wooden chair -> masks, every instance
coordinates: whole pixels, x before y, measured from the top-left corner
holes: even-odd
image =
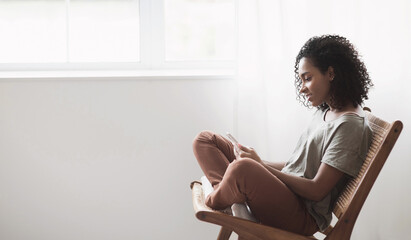
[[[360,211],[379,173],[390,153],[395,143],[401,132],[403,125],[401,121],[395,121],[391,124],[371,114],[369,108],[365,108],[369,123],[373,131],[372,143],[360,172],[356,178],[350,180],[338,199],[333,212],[338,219],[335,225],[329,227],[323,232],[325,239],[340,240],[350,239],[353,228]],[[200,220],[216,224],[222,226],[217,239],[222,240],[227,240],[233,231],[238,234],[239,238],[254,240],[261,239],[284,240],[300,240],[318,239],[313,236],[305,236],[250,221],[212,210],[204,204],[204,196],[201,183],[196,181],[191,183],[193,204],[195,212],[195,216]]]

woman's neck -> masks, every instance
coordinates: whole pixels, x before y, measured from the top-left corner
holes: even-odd
[[[334,108],[330,106],[329,109],[330,112],[338,113],[351,112],[356,112],[359,108],[360,110],[360,106],[354,107],[354,106],[350,104],[351,105],[347,105],[341,108]]]
[[[344,106],[340,108],[336,108],[332,106],[331,102],[331,98],[329,98],[326,102],[326,103],[329,107],[329,111],[334,113],[355,112],[356,112],[359,107],[360,109],[360,106],[354,107],[354,104],[349,102],[344,105]]]

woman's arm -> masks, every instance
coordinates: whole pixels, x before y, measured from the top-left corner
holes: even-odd
[[[301,177],[291,175],[280,171],[276,169],[265,167],[276,176],[283,182],[293,191],[297,194],[309,200],[318,201],[322,200],[332,189],[344,175],[344,173],[335,168],[328,165],[322,162],[316,175],[313,179],[309,179]]]
[[[272,167],[268,165],[265,161],[262,161],[256,152],[253,148],[248,148],[242,145],[238,145],[242,151],[240,154],[240,158],[250,158],[258,162],[264,166],[268,170],[277,177],[289,187],[292,191],[306,199],[315,201],[319,201],[323,199],[332,189],[344,175],[344,173],[335,168],[328,165],[324,163],[321,164],[318,171],[316,175],[313,179],[309,179],[296,176],[281,172],[281,170],[276,167]]]
[[[276,169],[280,171],[282,170],[285,165],[285,162],[271,162],[262,160],[263,164],[264,162],[263,167],[264,165],[267,169],[272,168]]]

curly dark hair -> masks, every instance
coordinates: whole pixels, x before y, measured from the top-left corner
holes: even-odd
[[[297,95],[297,99],[305,106],[309,107],[311,106],[306,97],[298,91],[302,88],[302,81],[298,73],[298,69],[300,60],[305,57],[311,60],[312,64],[319,69],[324,75],[330,66],[334,69],[334,78],[331,82],[330,91],[331,98],[330,103],[331,107],[338,109],[342,108],[351,102],[356,107],[362,104],[364,99],[368,99],[368,89],[373,86],[370,78],[364,63],[360,60],[360,56],[355,48],[346,38],[336,35],[324,35],[310,38],[304,45],[299,52],[296,58],[295,67],[295,84]],[[330,107],[325,103],[323,103],[316,108],[324,110]]]

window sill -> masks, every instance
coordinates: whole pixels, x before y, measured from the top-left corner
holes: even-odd
[[[235,76],[235,70],[223,70],[219,69],[215,70],[206,70],[202,69],[200,70],[120,70],[114,71],[106,70],[88,71],[84,70],[70,71],[64,70],[66,71],[4,71],[0,72],[0,80],[17,80],[56,79],[112,79],[119,80],[123,79],[144,80],[166,80],[168,79],[172,80],[195,79],[233,79]]]

